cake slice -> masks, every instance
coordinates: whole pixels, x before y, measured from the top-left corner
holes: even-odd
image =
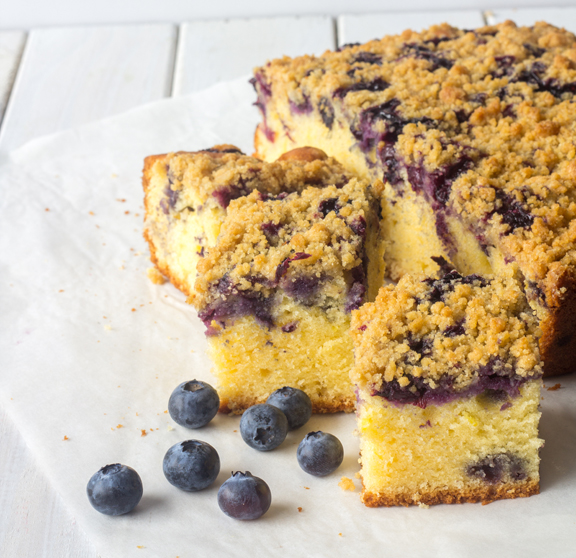
[[[518,278],[541,323],[540,348],[546,375],[572,372],[576,343],[576,116],[574,105],[576,89],[576,38],[571,32],[543,23],[520,28],[508,22],[474,30],[460,30],[446,25],[434,26],[420,33],[409,31],[361,45],[346,45],[336,52],[275,60],[256,70],[254,81],[263,118],[255,137],[257,155],[269,161],[296,146],[312,145],[337,158],[360,177],[385,180],[382,229],[389,241],[386,253],[387,272],[396,280],[406,273],[435,273],[438,269],[430,256],[449,258],[462,274],[492,274]]]
[[[308,188],[301,192],[270,195],[257,191],[231,202],[217,243],[198,264],[198,278],[191,298],[206,326],[214,374],[218,380],[221,411],[239,413],[254,404],[263,403],[274,390],[286,386],[302,389],[311,397],[314,412],[350,411],[354,409],[355,399],[349,375],[353,360],[352,341],[348,334],[351,312],[368,299],[373,299],[383,281],[384,265],[378,215],[381,182],[372,186],[352,178],[344,187]]]
[[[355,363],[351,376],[356,386],[358,397],[357,417],[360,440],[363,488],[362,499],[367,506],[380,506],[475,502],[528,496],[539,493],[539,449],[543,443],[538,437],[539,407],[542,371],[537,342],[537,322],[522,292],[513,279],[485,278],[477,275],[463,276],[453,271],[440,278],[420,280],[406,274],[396,286],[383,287],[374,303],[366,304],[353,314],[351,331],[354,341]]]
[[[352,176],[336,161],[317,149],[304,147],[284,153],[277,162],[269,163],[245,155],[234,145],[220,145],[200,152],[182,152],[146,157],[143,174],[146,213],[144,235],[149,244],[152,261],[160,272],[186,294],[190,295],[196,278],[196,267],[198,262],[215,242],[230,201],[255,190],[276,195],[282,192],[300,191],[310,186],[344,185]]]

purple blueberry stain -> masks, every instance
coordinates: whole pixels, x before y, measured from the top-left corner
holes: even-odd
[[[540,61],[535,61],[529,69],[523,70],[510,80],[513,81],[524,82],[534,86],[536,91],[540,92],[547,91],[557,98],[561,98],[566,93],[573,95],[576,93],[576,82],[565,83],[561,83],[555,78],[545,78],[543,77],[547,69],[546,65]]]
[[[295,114],[306,114],[310,113],[313,109],[313,107],[309,96],[303,94],[303,98],[302,102],[297,102],[289,99],[289,104],[291,111]]]
[[[429,47],[416,43],[406,43],[403,49],[406,56],[424,60],[430,63],[430,67],[429,71],[433,72],[440,68],[450,69],[454,65],[454,61],[440,55],[436,52],[431,50]]]
[[[261,229],[265,236],[268,242],[272,246],[277,246],[279,239],[279,232],[282,227],[279,223],[268,222],[261,225]]]
[[[321,200],[318,206],[318,211],[325,219],[329,213],[333,211],[338,214],[338,209],[340,209],[339,202],[338,198],[329,198],[327,199]]]
[[[348,313],[359,308],[364,302],[366,291],[366,273],[363,265],[358,265],[349,272],[348,283],[349,284],[346,298],[345,311]]]
[[[529,54],[531,56],[535,58],[539,58],[543,56],[546,51],[544,48],[541,48],[536,46],[529,43],[525,43],[523,46],[525,49]]]
[[[503,482],[507,477],[512,481],[518,481],[525,480],[527,476],[524,459],[507,451],[502,453],[488,455],[467,465],[465,471],[468,476],[481,480],[488,484],[497,484]]]
[[[360,46],[361,43],[357,42],[353,42],[355,43],[346,43],[337,48],[336,52],[341,52],[350,48],[357,47],[355,46]]]
[[[378,92],[386,90],[391,85],[382,78],[376,78],[369,81],[360,81],[348,86],[342,87],[335,90],[334,97],[342,99],[348,94],[352,92],[363,91]]]
[[[289,266],[292,261],[297,261],[309,258],[312,255],[301,252],[296,253],[291,257],[287,257],[277,266],[275,275],[275,279],[276,283],[287,273]]]
[[[299,321],[293,321],[282,326],[281,328],[282,332],[287,333],[291,333],[295,331],[296,331],[297,327],[298,327]]]
[[[331,102],[327,98],[323,97],[318,101],[318,111],[323,122],[326,127],[331,131],[334,122],[335,114],[334,109]]]
[[[372,395],[379,396],[395,404],[411,404],[425,409],[428,405],[442,405],[460,398],[477,396],[483,394],[486,390],[503,391],[510,397],[517,397],[520,393],[518,388],[531,378],[518,377],[513,371],[506,371],[503,367],[498,371],[486,365],[484,372],[479,374],[478,379],[466,389],[457,391],[453,388],[453,378],[449,376],[444,376],[435,388],[430,388],[423,378],[408,375],[409,385],[401,387],[396,379],[384,383],[380,389],[373,390]]]
[[[504,224],[508,225],[509,229],[505,234],[511,234],[515,229],[520,228],[529,229],[534,222],[535,217],[523,208],[521,203],[508,194],[500,190],[496,190],[496,207],[489,215],[500,215]]]
[[[212,192],[212,196],[216,199],[223,209],[227,208],[231,201],[240,197],[248,195],[252,189],[247,186],[245,178],[241,177],[238,184],[234,184],[218,187]]]
[[[467,276],[462,276],[457,271],[453,270],[438,279],[428,278],[423,280],[429,287],[430,289],[427,297],[431,304],[442,301],[446,293],[452,292],[457,283],[466,284],[476,284],[482,287],[486,287],[486,280],[482,277],[475,274]]]
[[[454,325],[448,327],[443,331],[443,335],[447,337],[454,337],[458,336],[465,335],[465,331],[462,319]]]
[[[319,277],[315,275],[299,275],[301,276],[284,278],[281,285],[286,294],[304,306],[310,306],[314,304],[318,292],[322,283],[328,278],[323,275]]]
[[[202,152],[216,153],[225,154],[235,154],[244,155],[244,153],[239,149],[235,148],[219,149],[211,148],[207,148],[202,150]]]
[[[352,64],[369,64],[382,65],[382,56],[379,54],[367,51],[361,51],[354,55],[352,60]]]
[[[460,154],[453,162],[442,167],[434,171],[428,171],[424,166],[423,162],[418,165],[407,165],[406,167],[408,178],[413,190],[417,193],[423,192],[431,203],[433,209],[437,210],[447,205],[450,196],[452,185],[458,177],[474,167],[475,161],[472,155],[472,148],[467,147],[463,147]]]

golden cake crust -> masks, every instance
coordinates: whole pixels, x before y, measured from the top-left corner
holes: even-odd
[[[339,412],[353,412],[355,409],[355,402],[350,400],[343,400],[339,401],[327,399],[322,400],[315,400],[312,404],[312,412],[316,414],[331,414]],[[221,399],[220,403],[219,412],[227,414],[241,414],[253,405],[265,403],[265,399],[261,400],[247,396],[241,400],[237,399],[232,403],[226,399]]]
[[[540,493],[539,481],[528,480],[521,482],[482,486],[462,490],[446,489],[439,489],[428,492],[396,494],[387,495],[370,493],[363,490],[360,500],[368,507],[393,506],[428,505],[447,504],[476,503],[480,502],[484,505],[500,499],[509,499],[533,496]]]

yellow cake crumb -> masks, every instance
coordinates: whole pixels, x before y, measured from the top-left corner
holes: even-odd
[[[353,491],[355,490],[355,486],[354,482],[350,478],[343,476],[340,481],[338,485],[342,490],[347,491]]]
[[[159,285],[163,284],[167,281],[166,280],[162,273],[155,267],[150,267],[147,271],[147,275],[150,280],[151,281],[155,284]]]

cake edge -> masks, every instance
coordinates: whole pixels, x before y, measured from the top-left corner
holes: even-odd
[[[350,413],[356,411],[356,402],[354,398],[348,399],[341,399],[338,401],[322,401],[319,403],[312,403],[312,412],[315,414],[331,414],[339,412],[343,412]],[[241,402],[236,402],[231,408],[229,405],[229,400],[221,398],[219,410],[220,413],[236,415],[241,414],[250,407],[254,405],[265,403],[266,401],[253,398],[251,399],[246,399]]]
[[[427,505],[472,503],[481,502],[483,506],[498,500],[529,497],[540,493],[540,485],[538,480],[527,479],[523,482],[489,485],[479,488],[469,488],[462,490],[451,488],[433,490],[428,492],[419,492],[417,497],[411,492],[400,493],[393,496],[367,492],[362,482],[361,501],[368,507],[385,507],[418,505],[422,504]]]

